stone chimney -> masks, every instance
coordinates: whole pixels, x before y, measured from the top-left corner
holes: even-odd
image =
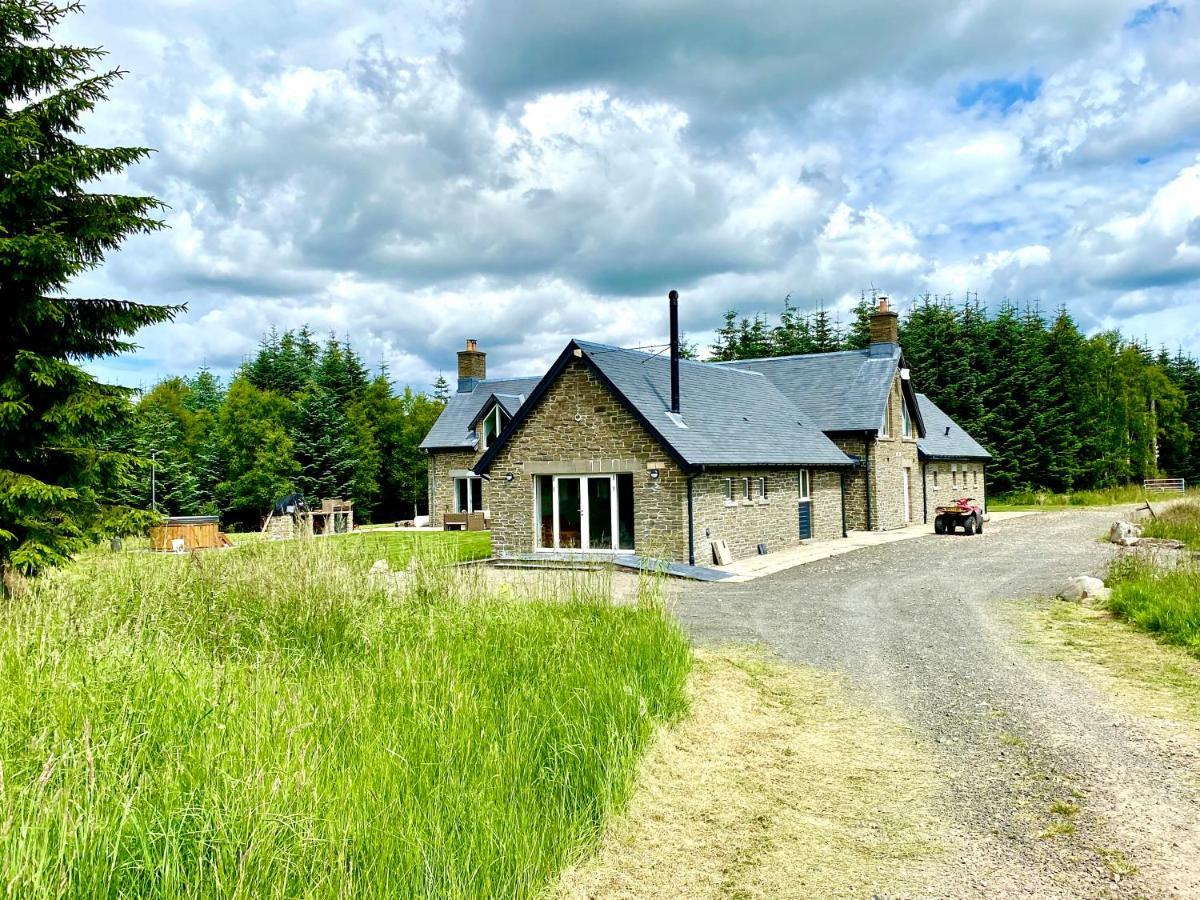
[[[880,296],[878,309],[870,314],[870,339],[872,352],[878,352],[882,355],[888,354],[892,351],[890,346],[899,344],[898,323],[898,314],[890,309],[889,299],[885,296]]]
[[[458,369],[458,381],[457,392],[461,393],[473,391],[480,381],[486,379],[486,353],[478,350],[476,339],[468,339],[464,350],[460,350],[457,355]]]

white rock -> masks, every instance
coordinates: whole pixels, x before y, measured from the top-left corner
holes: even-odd
[[[1142,529],[1140,525],[1124,521],[1117,521],[1111,525],[1108,537],[1108,541],[1125,546],[1136,544],[1142,533]]]
[[[1059,594],[1062,599],[1074,602],[1079,602],[1085,599],[1099,597],[1100,593],[1107,590],[1102,580],[1089,576],[1077,576],[1068,580],[1066,584]]]
[[[389,572],[389,563],[384,559],[378,559],[371,565],[369,572],[371,574],[383,574]]]

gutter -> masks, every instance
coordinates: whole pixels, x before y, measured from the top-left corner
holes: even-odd
[[[688,551],[689,565],[695,566],[696,562],[695,551],[695,536],[694,513],[693,486],[694,479],[705,472],[705,465],[700,465],[687,475],[686,479],[687,495],[688,541]]]
[[[927,487],[927,474],[926,472],[927,462],[921,462],[920,468],[922,487],[923,515],[923,522],[928,523]]]

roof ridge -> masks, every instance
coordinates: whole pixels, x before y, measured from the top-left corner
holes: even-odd
[[[779,360],[804,359],[810,359],[826,357],[837,355],[864,354],[869,354],[869,348],[819,352],[790,354],[775,356],[769,356],[730,360],[710,361],[708,363],[721,366],[735,365],[740,363],[765,362]],[[900,346],[895,344],[896,348]]]
[[[573,339],[573,342],[581,346],[588,346],[600,348],[606,351],[626,353],[652,359],[659,359],[669,362],[669,356],[665,356],[661,353],[651,353],[640,349],[620,347],[589,340]],[[713,361],[694,359],[679,358],[680,365],[699,366],[711,371],[715,368]],[[765,377],[760,372],[733,370],[740,375],[746,375],[754,377]]]

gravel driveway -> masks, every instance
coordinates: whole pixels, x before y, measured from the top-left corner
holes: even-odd
[[[1158,723],[1121,711],[1068,664],[1031,654],[1005,610],[1005,600],[1052,595],[1071,574],[1102,574],[1112,550],[1097,539],[1116,516],[1113,511],[1072,511],[1016,519],[989,527],[983,536],[926,537],[861,551],[741,584],[689,585],[678,599],[678,616],[699,642],[762,642],[787,659],[845,673],[864,697],[903,719],[933,747],[947,783],[940,811],[952,830],[944,883],[932,886],[936,896],[1200,896],[1200,769],[1194,746]],[[1125,858],[1138,867],[1137,875],[1121,877]]]

